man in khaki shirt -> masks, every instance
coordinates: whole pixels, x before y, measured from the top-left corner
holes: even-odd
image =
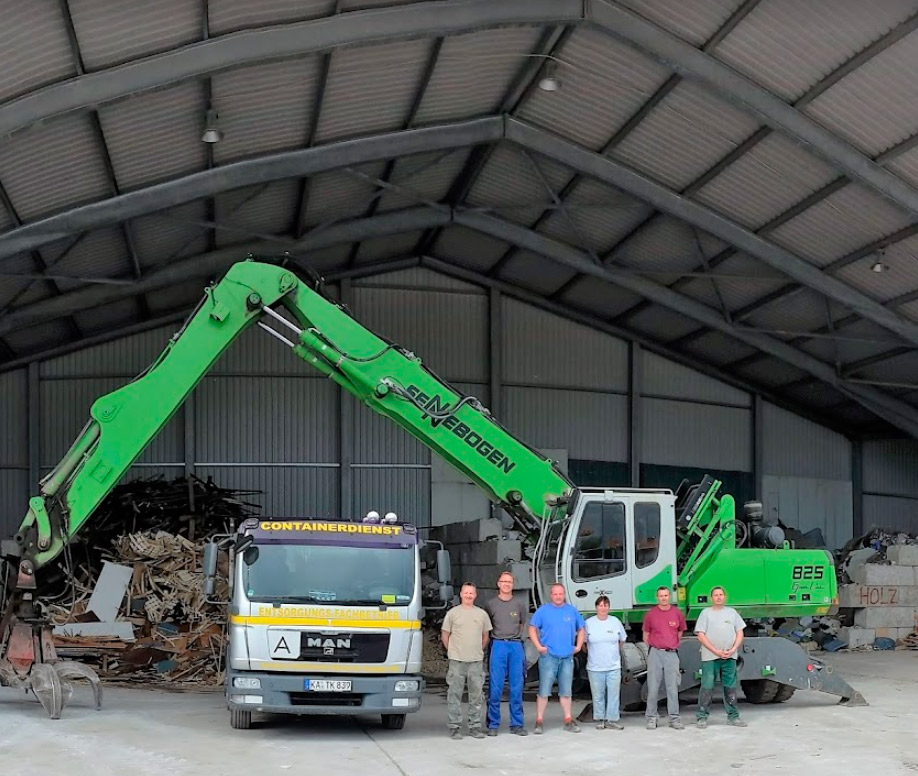
[[[477,590],[473,584],[465,583],[460,590],[460,605],[452,608],[446,615],[441,630],[441,638],[449,659],[447,678],[448,691],[447,696],[449,738],[461,739],[461,698],[467,682],[468,686],[468,721],[469,735],[474,738],[485,738],[481,729],[484,676],[483,658],[492,626],[490,619],[486,612],[475,605]]]

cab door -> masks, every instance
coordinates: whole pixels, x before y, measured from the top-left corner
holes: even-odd
[[[572,517],[563,550],[562,575],[569,601],[581,611],[592,611],[598,595],[606,595],[610,600],[612,611],[624,611],[632,608],[632,579],[633,553],[631,549],[630,528],[633,524],[630,500],[626,497],[619,497],[610,490],[608,499],[601,494],[586,496],[581,500],[579,513]]]
[[[632,602],[635,607],[653,606],[656,602],[656,592],[659,587],[666,586],[673,592],[677,574],[674,561],[676,552],[675,525],[673,515],[673,498],[672,494],[652,493],[633,493],[631,497],[630,524],[632,576]],[[671,600],[677,601],[674,593]]]

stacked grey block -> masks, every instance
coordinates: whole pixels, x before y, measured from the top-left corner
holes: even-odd
[[[872,645],[876,638],[901,639],[918,630],[918,545],[891,545],[886,552],[888,564],[866,563],[853,570],[853,584],[839,586],[839,604],[841,608],[854,609],[854,627],[842,629],[838,636],[847,643],[849,648]]]
[[[478,589],[478,604],[496,594],[498,576],[503,571],[509,571],[514,575],[516,590],[530,590],[532,582],[530,566],[523,553],[523,544],[518,533],[505,529],[501,521],[493,517],[465,522],[431,528],[430,539],[443,542],[451,557],[453,583],[456,589],[464,582],[473,582]]]

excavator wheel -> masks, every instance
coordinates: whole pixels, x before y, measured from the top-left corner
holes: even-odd
[[[230,709],[230,721],[232,729],[250,729],[252,725],[252,712],[248,710]]]
[[[755,705],[774,702],[782,685],[774,681],[762,679],[763,680],[749,680],[741,681],[741,686],[747,701]]]
[[[777,693],[772,701],[774,703],[783,703],[790,699],[794,694],[797,688],[793,686],[783,684],[778,687]]]

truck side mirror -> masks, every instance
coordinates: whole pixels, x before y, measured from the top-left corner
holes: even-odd
[[[204,546],[203,567],[203,591],[206,597],[214,594],[215,586],[215,580],[217,568],[218,554],[218,545],[214,542],[209,542]]]
[[[443,549],[437,551],[436,555],[437,567],[437,580],[442,585],[449,585],[452,579],[451,564],[451,558],[448,550]]]
[[[439,597],[441,601],[445,604],[449,603],[453,599],[454,595],[454,589],[452,585],[446,584],[441,584],[439,588]]]

